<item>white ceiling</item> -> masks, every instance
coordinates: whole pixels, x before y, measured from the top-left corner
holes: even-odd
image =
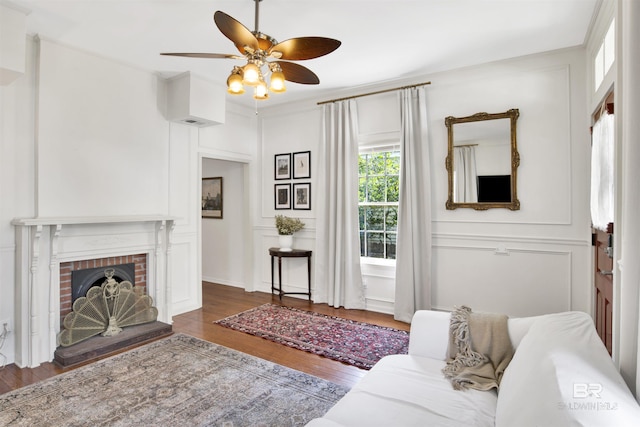
[[[416,78],[417,82],[433,73],[471,65],[583,44],[593,16],[602,0],[292,0],[265,0],[260,3],[259,30],[280,41],[299,36],[322,36],[342,40],[341,48],[325,57],[298,62],[312,70],[320,77],[320,85],[313,86],[288,83],[286,93],[273,95],[266,103],[272,105],[304,98],[322,99],[328,93],[336,93],[353,86],[365,86],[392,80]],[[235,46],[216,28],[212,14],[220,9],[254,31],[254,0],[249,0],[0,0],[0,2],[30,11],[27,17],[27,32],[74,47],[159,73],[168,77],[187,70],[223,85],[231,69],[243,61],[227,59],[203,59],[159,56],[159,52],[204,52],[236,54]],[[254,105],[251,97],[247,92],[240,102]]]

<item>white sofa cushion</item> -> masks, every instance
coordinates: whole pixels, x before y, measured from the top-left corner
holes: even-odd
[[[586,313],[567,312],[538,317],[520,343],[514,356],[502,379],[495,419],[497,427],[560,426],[637,426],[640,421],[640,408],[628,389],[596,333],[592,320]]]
[[[420,310],[415,313],[412,319],[409,337],[410,337],[408,353],[414,356],[427,357],[439,360],[445,360],[447,356],[447,351],[449,336],[450,312],[446,312],[426,310]]]
[[[333,426],[337,425],[360,426],[421,426],[493,426],[497,396],[492,392],[474,390],[454,391],[451,384],[443,375],[441,371],[445,365],[445,361],[409,355],[393,355],[385,357],[374,366],[351,391],[326,413],[322,420],[315,420],[308,426]]]
[[[435,311],[427,310],[420,310],[415,313],[412,320],[411,325],[409,348],[409,354],[416,356],[427,357],[439,360],[446,360],[448,354],[448,350],[450,318],[450,312]],[[509,335],[513,347],[517,348],[522,339],[532,324],[537,320],[544,316],[534,316],[536,317],[516,318],[510,318],[508,321]]]

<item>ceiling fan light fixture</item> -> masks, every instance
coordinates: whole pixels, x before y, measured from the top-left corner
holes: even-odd
[[[319,78],[309,69],[292,61],[313,59],[329,54],[338,48],[342,44],[339,40],[323,37],[313,36],[290,38],[280,43],[272,37],[259,31],[258,27],[259,19],[259,5],[262,0],[253,0],[255,4],[255,24],[253,32],[234,18],[219,10],[214,13],[213,20],[219,31],[234,44],[240,54],[233,54],[186,52],[160,53],[166,55],[193,58],[212,58],[240,60],[246,60],[245,66],[235,66],[227,79],[227,89],[230,94],[239,95],[245,93],[245,86],[250,86],[254,88],[253,95],[255,99],[268,99],[270,91],[274,93],[286,92],[285,81],[308,85],[315,85],[320,83]],[[265,82],[266,78],[269,82],[269,87]]]
[[[271,73],[270,86],[270,91],[276,93],[282,93],[286,91],[284,74],[280,71]]]
[[[243,83],[250,86],[257,86],[260,82],[261,77],[261,72],[259,68],[255,63],[250,61],[244,66],[243,71]]]
[[[269,90],[275,93],[281,93],[286,91],[285,82],[285,76],[279,64],[273,62],[269,64],[269,68],[271,72],[270,85]]]
[[[240,95],[245,93],[244,87],[243,85],[242,68],[236,66],[232,71],[227,80],[227,88],[229,94],[236,95]]]
[[[269,98],[269,94],[266,83],[262,79],[255,88],[254,93],[254,99],[259,100],[265,100]]]

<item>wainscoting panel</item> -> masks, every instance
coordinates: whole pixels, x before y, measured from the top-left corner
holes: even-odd
[[[10,284],[15,284],[15,256],[16,250],[15,246],[0,246],[0,282]],[[15,331],[14,305],[15,307],[15,285],[13,285],[4,289],[2,298],[0,298],[0,329],[3,322],[8,321],[10,329]],[[14,339],[5,339],[4,344],[0,350],[0,354],[5,356],[6,360],[4,360],[4,364],[10,364],[14,362]],[[0,367],[3,362],[2,356],[0,356]]]
[[[395,291],[395,265],[385,265],[383,260],[381,263],[371,262],[362,262],[361,267],[363,282],[365,289],[365,306],[367,310],[389,314],[393,314],[394,309]]]
[[[451,310],[455,306],[466,305],[477,311],[503,312],[511,316],[526,316],[563,311],[572,309],[572,252],[568,250],[558,250],[477,246],[434,246],[434,264],[433,285],[433,309]]]
[[[176,315],[199,308],[202,302],[202,290],[197,275],[198,268],[197,263],[196,237],[195,233],[174,234],[171,249],[170,276],[170,280],[172,303],[172,315]]]

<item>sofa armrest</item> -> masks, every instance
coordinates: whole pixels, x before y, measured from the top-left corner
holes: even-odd
[[[517,349],[520,343],[523,338],[527,333],[532,324],[538,320],[546,316],[542,315],[541,316],[537,316],[518,318],[510,318],[508,321],[509,336],[514,349]]]
[[[450,312],[443,312],[427,310],[419,310],[413,315],[410,331],[409,354],[416,356],[426,357],[439,360],[445,360],[447,356],[449,335]]]

